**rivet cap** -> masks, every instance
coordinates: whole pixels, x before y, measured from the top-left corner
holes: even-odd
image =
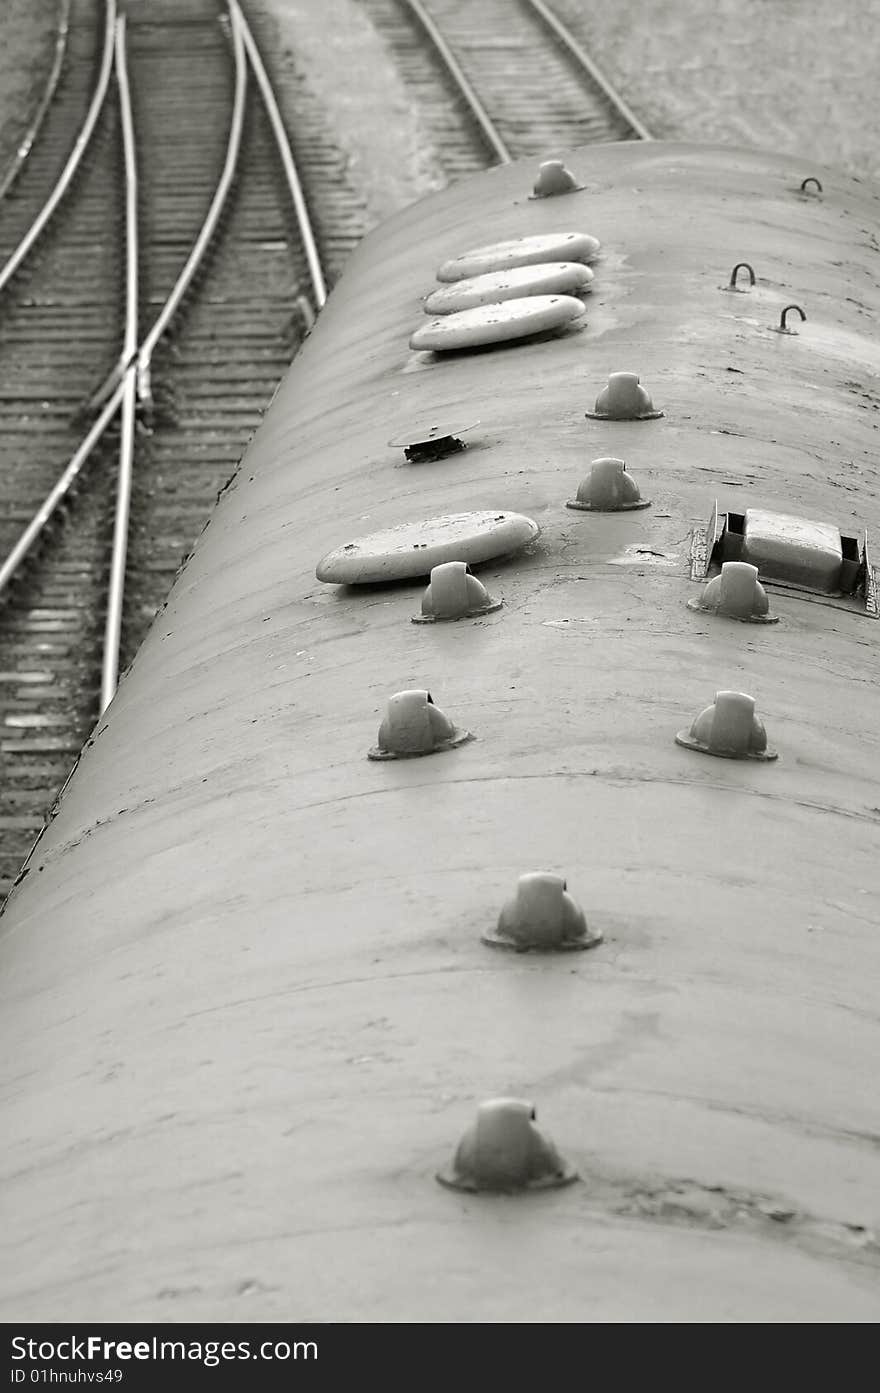
[[[630,372],[616,372],[609,375],[608,384],[598,396],[593,411],[585,413],[588,417],[598,419],[637,420],[658,419],[665,413],[654,409],[651,398],[645,389],[641,387],[638,375]]]
[[[632,476],[626,472],[626,466],[623,460],[609,457],[598,459],[592,462],[590,474],[581,482],[575,499],[568,501],[566,505],[570,509],[586,511],[611,512],[643,509],[650,506],[650,500],[642,500],[638,485]]]
[[[445,1186],[462,1191],[505,1193],[561,1187],[577,1179],[577,1172],[560,1155],[552,1141],[545,1137],[535,1124],[535,1109],[529,1101],[512,1098],[498,1098],[484,1102],[478,1107],[476,1121],[463,1136],[451,1164],[437,1173],[437,1180]]]
[[[456,728],[446,715],[434,705],[431,694],[423,690],[409,690],[393,695],[389,701],[385,717],[380,726],[377,745],[368,752],[368,759],[379,760],[418,757],[454,748],[472,738],[469,732]]]
[[[675,738],[676,743],[690,749],[724,758],[768,761],[777,759],[777,752],[768,748],[765,728],[755,713],[755,701],[750,695],[732,691],[716,692],[715,702],[699,714],[688,731],[679,731]]]
[[[555,159],[540,163],[538,177],[533,189],[531,197],[536,198],[555,196],[582,189],[576,178],[565,166],[561,160]]]
[[[423,596],[420,616],[413,616],[413,623],[430,623],[440,621],[451,621],[486,614],[501,609],[502,601],[492,599],[480,581],[471,572],[466,562],[452,561],[434,567],[431,572],[430,582]]]
[[[582,910],[567,891],[565,879],[557,875],[544,872],[532,872],[519,877],[515,895],[502,908],[496,928],[483,934],[483,941],[492,946],[507,948],[518,952],[533,951],[567,951],[591,948],[603,940],[601,932],[589,928]]]
[[[700,595],[687,601],[689,609],[710,613],[744,622],[769,624],[778,622],[778,616],[769,614],[769,602],[764,587],[760,584],[758,568],[746,562],[727,562],[722,565],[721,574],[715,577],[705,586]]]

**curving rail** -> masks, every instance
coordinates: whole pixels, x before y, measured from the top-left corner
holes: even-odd
[[[312,283],[315,304],[319,310],[327,300],[326,284],[316,239],[291,148],[278,105],[254,37],[237,0],[228,0],[229,9],[242,35],[248,58],[259,88],[276,143],[297,220]]]
[[[227,0],[230,17],[235,73],[233,107],[225,159],[215,192],[200,231],[184,266],[155,321],[142,343],[137,355],[137,392],[139,401],[147,406],[152,401],[150,373],[151,359],[157,345],[180,305],[216,232],[224,204],[234,181],[243,131],[247,82],[247,71],[242,20],[235,0]]]
[[[0,201],[3,200],[17,179],[34,145],[57,89],[67,49],[69,37],[71,0],[60,0],[59,14],[53,60],[44,90],[32,119],[17,147],[14,157],[0,183]]]
[[[126,302],[123,356],[129,365],[123,379],[121,426],[117,493],[102,663],[100,713],[109,705],[118,684],[119,658],[132,485],[137,397],[137,370],[132,361],[137,350],[138,338],[138,191],[136,146],[126,56],[126,18],[124,14],[116,21],[115,58],[122,127],[126,191],[125,210],[126,232]]]
[[[137,185],[135,143],[125,56],[125,19],[115,22],[111,59],[114,53],[121,108],[126,170],[126,236],[127,246],[125,338],[121,360],[100,392],[101,410],[76,453],[0,568],[0,596],[4,592],[82,471],[97,444],[122,405],[122,423],[116,513],[102,667],[100,711],[111,701],[117,685],[134,449],[136,401],[149,399],[149,370],[152,353],[183,298],[217,227],[223,204],[231,186],[240,149],[246,90],[246,64],[242,30],[233,17],[232,31],[235,68],[235,91],[225,163],[211,205],[186,263],[142,344],[138,347],[137,314]]]
[[[72,150],[57,182],[42,209],[3,267],[0,271],[0,293],[5,288],[35,245],[70,187],[83,156],[92,138],[107,92],[113,67],[117,0],[106,0],[104,42],[98,78],[90,105]]]
[[[122,399],[123,387],[121,382],[102,408],[76,452],[0,567],[0,598],[6,590],[59,506],[72,488],[92,452],[116,414]]]

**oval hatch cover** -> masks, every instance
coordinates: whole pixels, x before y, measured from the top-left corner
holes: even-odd
[[[485,305],[444,315],[431,320],[412,334],[409,343],[411,348],[438,352],[458,350],[512,340],[554,329],[579,318],[584,314],[584,305],[580,300],[568,295],[535,295]]]
[[[594,273],[580,262],[553,262],[515,267],[508,270],[470,277],[442,286],[429,295],[424,304],[425,313],[436,315],[445,315],[478,306],[527,296],[561,294],[577,295],[590,288]]]
[[[385,582],[429,575],[434,566],[455,560],[476,564],[520,550],[539,536],[540,528],[532,519],[517,513],[499,510],[453,514],[404,523],[358,539],[327,554],[316,568],[317,579],[324,582],[349,585]]]
[[[472,249],[443,263],[437,273],[437,280],[447,282],[535,263],[560,262],[592,262],[600,251],[600,241],[589,234],[574,232],[561,232],[553,234],[541,234],[511,239]]]

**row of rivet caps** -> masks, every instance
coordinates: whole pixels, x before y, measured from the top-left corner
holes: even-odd
[[[467,618],[477,618],[496,611],[502,607],[504,601],[490,596],[484,585],[472,572],[467,562],[449,561],[433,566],[429,583],[422,597],[420,614],[412,617],[413,624],[451,622]],[[720,573],[704,586],[700,595],[687,601],[688,609],[749,623],[770,624],[778,622],[778,616],[770,613],[769,602],[764,586],[760,583],[758,568],[749,562],[723,562]],[[601,461],[618,465],[622,461]]]
[[[562,1185],[576,1179],[576,1173],[535,1125],[535,1107],[522,1099],[498,1098],[481,1104],[450,1165],[437,1174],[441,1183],[469,1191],[533,1189]],[[538,871],[520,877],[514,897],[502,908],[496,928],[482,936],[485,943],[518,951],[568,951],[591,948],[601,941],[602,933],[590,926],[560,876]],[[434,703],[428,691],[400,691],[391,698],[370,759],[381,760],[417,757],[453,749],[471,738],[469,732],[458,729]],[[775,760],[750,695],[726,690],[675,738],[679,745],[729,759]],[[487,613],[498,607],[464,562],[448,562],[433,568],[419,620],[453,619]],[[743,620],[773,622],[756,568],[745,563],[728,563],[691,606]],[[597,459],[568,507],[591,511],[615,511],[648,506],[622,460]],[[590,414],[600,419],[655,419],[661,415],[634,373],[615,373]],[[534,194],[562,193],[578,187],[559,161],[543,165]]]
[[[534,1105],[522,1099],[496,1098],[481,1104],[450,1165],[436,1174],[443,1185],[470,1192],[509,1192],[557,1187],[577,1179],[577,1173],[536,1126]],[[587,923],[583,911],[568,892],[564,878],[544,871],[520,876],[514,896],[502,908],[495,928],[483,934],[485,944],[517,951],[569,952],[593,947],[602,941],[602,932]],[[454,749],[472,739],[471,732],[457,727],[424,690],[400,691],[391,698],[369,759],[390,760],[424,756]],[[755,701],[743,692],[717,692],[714,703],[699,714],[689,729],[678,731],[675,742],[698,752],[732,759],[773,760],[777,753],[768,748],[764,726],[755,713]],[[464,607],[473,615],[497,608],[465,563],[451,562],[434,568],[422,607],[433,618],[459,618]],[[719,610],[726,602],[733,618],[751,619],[756,590],[767,604],[755,567],[746,563],[728,563],[703,594],[704,604],[712,587],[716,587]]]
[[[451,1164],[436,1176],[443,1184],[467,1191],[507,1191],[548,1188],[567,1184],[578,1178],[575,1170],[537,1127],[534,1105],[521,1099],[497,1098],[480,1104],[475,1121],[461,1141]],[[589,929],[582,911],[567,892],[564,879],[550,874],[534,873],[520,877],[515,897],[502,909],[496,931],[484,934],[484,942],[516,949],[568,950],[589,948],[601,941],[601,932]],[[739,692],[718,692],[715,699],[676,740],[688,748],[729,758],[774,759],[752,698]],[[750,622],[774,622],[756,568],[745,563],[729,562],[689,606]],[[625,469],[623,461],[598,460],[571,505],[609,512],[623,506],[646,506],[631,476],[627,485],[614,481]],[[652,404],[632,374],[617,374],[596,405],[596,416],[614,413],[628,419],[654,413]],[[441,738],[437,748],[450,748],[454,727],[438,711],[431,729]],[[432,703],[428,692],[399,693],[391,702],[410,702],[414,710]],[[559,186],[544,192],[564,192],[577,185],[564,169]],[[446,567],[437,567],[430,577],[435,591]],[[388,716],[380,732],[380,743],[392,733]],[[730,288],[736,288],[737,266],[731,277]],[[472,588],[468,596],[480,600]]]
[[[576,1172],[537,1127],[534,1105],[521,1099],[497,1098],[480,1104],[476,1119],[463,1138],[450,1165],[436,1178],[455,1189],[508,1191],[561,1186],[577,1178]],[[556,951],[590,948],[601,941],[601,932],[589,928],[582,911],[568,893],[564,879],[544,872],[521,876],[514,898],[502,909],[496,930],[483,935],[485,942],[522,951],[537,949]],[[677,733],[676,741],[687,748],[727,758],[774,759],[752,698],[741,692],[717,692],[715,702],[700,713],[689,730]],[[690,601],[688,606],[749,622],[774,622],[756,567],[732,561],[707,585],[699,599]],[[630,475],[625,477],[623,460],[597,460],[570,506],[605,512],[647,505]],[[428,692],[408,692],[394,697],[380,732],[380,745],[395,738],[392,710],[433,708],[423,731],[436,746],[407,752],[412,754],[431,753],[433,748],[448,748],[467,739],[433,705]],[[660,416],[633,374],[614,374],[596,404],[595,415],[620,419],[649,418]],[[559,185],[534,192],[566,192],[578,185],[557,161],[552,164],[550,179]],[[422,611],[436,612],[432,594],[446,589],[440,573],[462,563],[449,563],[434,570]],[[472,613],[486,612],[474,577],[468,577],[467,599],[476,603]],[[737,266],[731,277],[730,288],[736,288]],[[436,617],[460,617],[454,612]],[[785,331],[785,311],[780,326]]]

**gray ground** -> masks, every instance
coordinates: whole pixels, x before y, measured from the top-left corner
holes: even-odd
[[[412,100],[382,40],[356,0],[322,0],[319,11],[313,0],[257,0],[255,7],[275,17],[281,49],[289,66],[294,62],[327,112],[335,131],[336,142],[348,154],[349,168],[366,200],[370,222],[376,222],[428,192],[442,187],[446,183]]]
[[[581,0],[552,0],[561,16],[578,23],[596,58],[658,137],[718,141],[798,154],[807,162],[845,166],[857,173],[880,175],[880,102],[878,98],[878,68],[880,64],[880,0],[846,0],[830,5],[823,0],[663,0],[659,5],[627,0],[610,7]]]

